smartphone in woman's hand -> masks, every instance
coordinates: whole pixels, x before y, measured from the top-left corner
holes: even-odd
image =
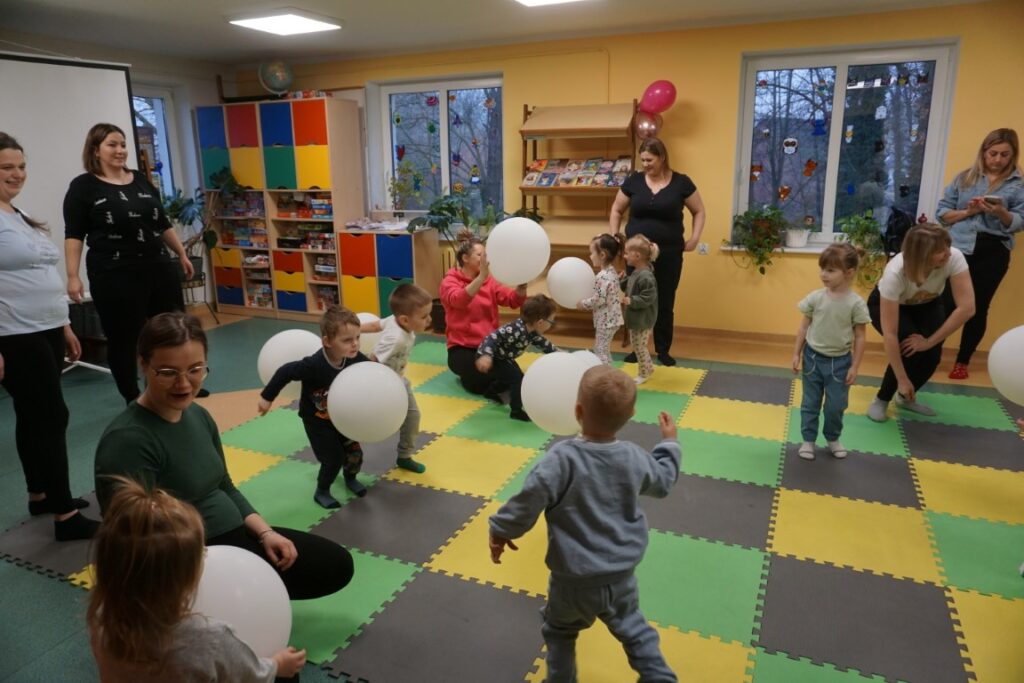
[[[995,205],[1003,205],[1004,201],[1001,196],[993,195],[985,195],[983,198],[987,203]]]

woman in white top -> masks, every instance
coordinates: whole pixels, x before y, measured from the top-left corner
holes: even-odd
[[[895,395],[898,407],[925,415],[936,415],[933,409],[916,401],[916,393],[933,375],[940,361],[943,341],[973,316],[975,311],[974,294],[967,263],[962,252],[952,247],[949,232],[936,224],[921,224],[908,231],[904,239],[901,252],[888,263],[877,286],[867,300],[873,326],[883,335],[884,346],[889,363],[876,398],[868,408],[868,417],[877,422],[886,421],[888,405]],[[941,296],[949,280],[955,308],[947,317]]]
[[[61,373],[65,354],[74,361],[80,355],[81,347],[70,327],[63,282],[57,270],[59,251],[49,238],[47,227],[18,211],[11,203],[23,187],[26,177],[26,165],[23,150],[13,137],[0,132],[0,382],[11,396],[16,419],[15,442],[27,483],[30,515],[54,513],[56,541],[91,538],[99,524],[77,512],[88,502],[71,496],[65,435],[69,416],[61,391]]]

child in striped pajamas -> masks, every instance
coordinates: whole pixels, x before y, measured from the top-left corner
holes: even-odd
[[[589,245],[591,264],[601,269],[595,278],[593,295],[579,302],[578,308],[592,311],[595,330],[595,339],[594,352],[604,364],[610,365],[612,361],[610,349],[611,343],[616,331],[624,322],[620,301],[620,291],[619,278],[613,265],[622,248],[621,238],[605,233],[594,238]]]

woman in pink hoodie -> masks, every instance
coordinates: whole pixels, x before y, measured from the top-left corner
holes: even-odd
[[[478,371],[475,364],[478,347],[485,337],[499,327],[498,306],[519,308],[526,299],[526,284],[513,289],[500,284],[490,276],[483,242],[467,229],[459,232],[456,253],[457,265],[446,274],[440,286],[440,298],[444,308],[447,331],[448,366],[459,378],[464,388],[472,394],[483,394],[495,400],[502,387],[494,386],[494,377]]]

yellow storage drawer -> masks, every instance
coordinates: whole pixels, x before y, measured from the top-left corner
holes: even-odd
[[[235,178],[242,187],[249,187],[255,189],[265,189],[262,154],[260,148],[256,147],[245,148],[232,148],[228,150],[230,159],[231,171]]]
[[[359,277],[342,275],[341,286],[342,305],[355,312],[367,312],[376,315],[380,315],[377,277]]]
[[[329,156],[329,148],[325,145],[308,145],[295,148],[296,172],[298,189],[320,188],[325,189],[331,187]]]
[[[284,271],[274,270],[273,275],[274,288],[277,290],[282,290],[294,292],[303,292],[305,289],[305,283],[304,274],[300,272],[292,273]]]
[[[212,260],[214,266],[230,268],[241,268],[242,262],[241,250],[237,249],[212,248]]]

